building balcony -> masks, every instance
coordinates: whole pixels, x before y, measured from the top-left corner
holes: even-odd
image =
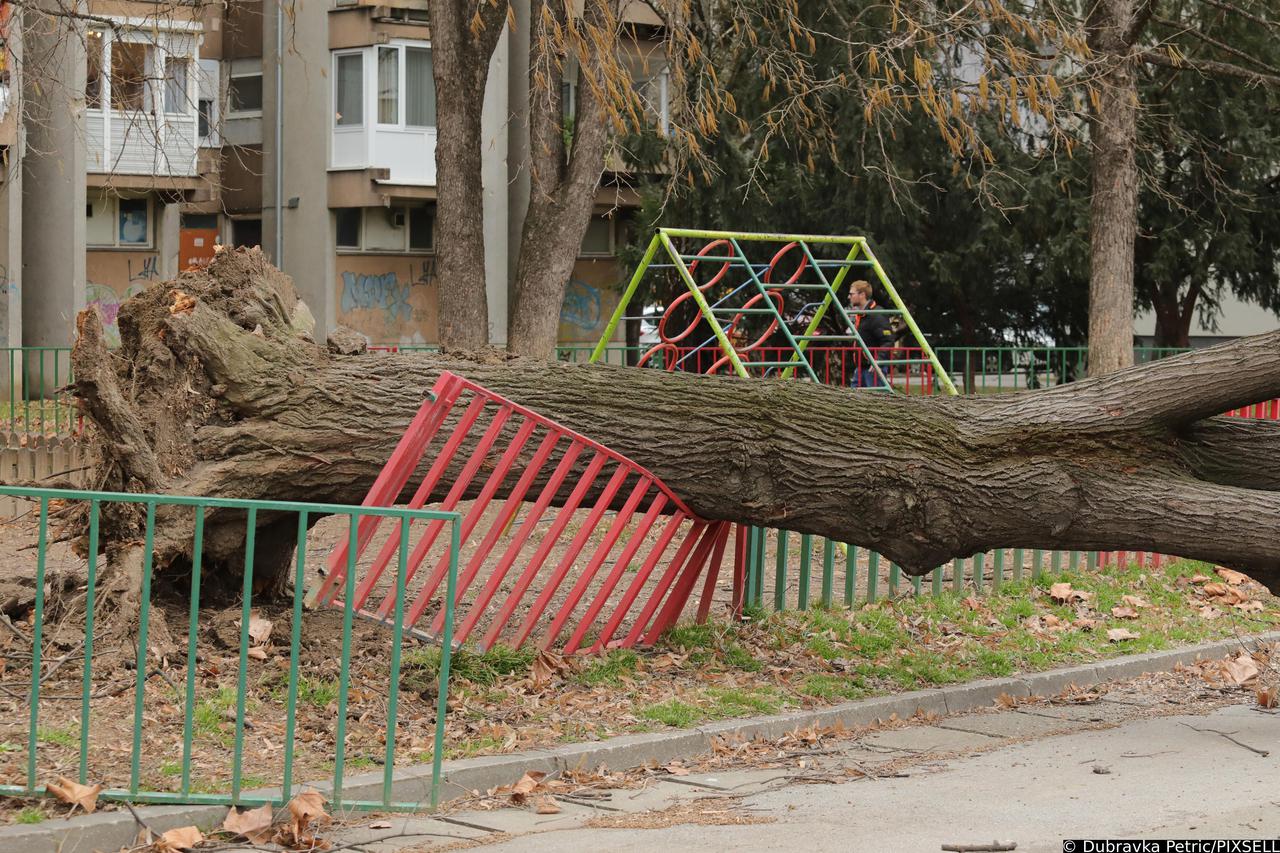
[[[331,127],[330,166],[332,170],[386,170],[386,183],[402,186],[435,186],[436,118],[430,46],[428,42],[400,41],[389,44],[333,52],[333,121]]]
[[[88,171],[118,175],[147,175],[181,177],[193,177],[198,174],[197,157],[197,119],[195,115],[167,114],[160,116],[138,111],[107,110],[88,110],[86,116],[86,159]]]

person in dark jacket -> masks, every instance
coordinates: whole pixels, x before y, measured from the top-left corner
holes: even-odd
[[[895,343],[896,337],[888,314],[866,313],[880,310],[880,306],[874,298],[872,286],[866,280],[859,280],[852,283],[850,288],[849,303],[853,321],[862,340],[875,356],[876,361],[887,361],[891,356],[891,350]],[[874,368],[864,354],[860,354],[859,365],[851,383],[852,387],[876,387],[882,383]]]

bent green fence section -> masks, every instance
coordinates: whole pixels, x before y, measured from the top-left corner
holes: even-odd
[[[71,402],[58,392],[73,381],[69,347],[9,347],[0,349],[4,359],[0,364],[0,446],[6,436],[50,438],[68,436],[77,431],[79,416]]]
[[[27,564],[14,570],[32,579],[34,599],[29,625],[5,625],[20,645],[3,652],[10,665],[0,680],[3,694],[27,706],[25,727],[15,719],[4,725],[0,751],[17,759],[25,743],[21,766],[4,766],[0,795],[28,797],[47,793],[46,783],[66,774],[82,784],[107,783],[101,798],[140,803],[256,805],[285,803],[303,782],[313,782],[319,760],[331,781],[326,794],[335,809],[417,810],[424,804],[392,799],[405,658],[404,601],[411,528],[419,522],[444,521],[451,529],[449,565],[433,701],[416,701],[414,711],[434,710],[431,782],[421,797],[438,804],[453,631],[460,515],[450,512],[213,498],[2,488],[0,494],[30,500],[38,521]],[[303,607],[308,567],[319,568],[326,545],[312,527],[325,516],[338,516],[327,528],[330,538],[355,542],[360,519],[372,515],[397,520],[390,535],[399,537],[399,561],[392,589],[396,602],[388,623],[352,646],[356,613],[349,607],[310,614],[303,632]],[[131,506],[143,524],[136,642],[122,666],[133,674],[101,684],[110,647],[96,634],[108,571],[99,552],[104,507]],[[292,600],[255,602],[255,555],[273,550],[269,536],[295,552],[286,569],[292,577]],[[160,566],[157,558],[157,514],[167,519],[191,518],[191,566]],[[212,541],[229,534],[244,537],[243,573],[228,590],[224,573],[206,573]],[[51,511],[60,515],[81,505],[87,517],[87,556],[77,558],[51,528]],[[380,799],[348,799],[344,792],[352,769],[381,765]],[[201,605],[216,597],[230,600],[228,616],[239,615],[224,657],[209,635],[218,613]],[[287,660],[264,649],[257,603],[287,627]],[[156,647],[168,633],[165,613],[186,621],[185,639],[156,662]],[[304,645],[326,674],[337,661],[336,679],[326,680],[301,671]],[[355,727],[380,753],[354,759],[348,749]],[[58,590],[81,589],[84,602],[46,601],[56,580]],[[349,549],[344,600],[350,602],[356,578],[355,547]],[[81,661],[80,673],[62,671],[62,692],[50,692],[52,676],[73,661]],[[353,703],[378,706],[382,713],[355,715]],[[11,679],[30,661],[26,684]],[[385,671],[385,694],[370,679]],[[245,793],[271,783],[280,786],[268,792]],[[325,724],[300,720],[304,710]]]

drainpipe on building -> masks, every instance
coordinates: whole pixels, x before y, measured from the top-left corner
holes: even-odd
[[[283,224],[282,220],[283,204],[283,144],[282,140],[283,126],[283,29],[284,22],[283,7],[285,0],[276,0],[275,98],[275,196],[274,200],[275,216],[275,232],[274,261],[277,268],[283,269]]]

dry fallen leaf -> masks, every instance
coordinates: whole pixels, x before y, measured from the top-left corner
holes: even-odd
[[[1138,596],[1130,595],[1123,595],[1121,600],[1124,605],[1135,608],[1145,608],[1151,606],[1144,599]]]
[[[1256,691],[1257,704],[1264,709],[1269,709],[1276,708],[1280,703],[1280,689],[1274,686],[1263,688],[1258,688]]]
[[[250,658],[257,660],[267,660],[268,656],[267,651],[263,648],[259,646],[254,646],[246,650],[246,655]]]
[[[1133,632],[1125,628],[1114,628],[1107,630],[1107,637],[1110,642],[1119,642],[1124,640],[1137,639],[1140,635]]]
[[[977,611],[982,608],[982,604],[979,599],[973,596],[964,598],[962,603],[965,607],[967,609],[971,611]]]
[[[1071,584],[1066,582],[1060,582],[1052,585],[1050,589],[1050,596],[1055,600],[1064,603],[1068,603],[1075,599],[1076,592],[1072,588]]]
[[[153,846],[158,853],[176,853],[176,851],[188,850],[195,847],[203,842],[204,836],[196,826],[188,826],[170,830],[163,833]]]
[[[1097,620],[1085,617],[1079,617],[1073,621],[1072,625],[1077,628],[1084,631],[1091,631],[1095,629],[1098,624]]]
[[[1006,693],[1001,692],[995,700],[995,704],[1004,708],[1013,708],[1017,706],[1018,700],[1014,697]]]
[[[93,813],[96,808],[98,795],[104,789],[102,784],[91,786],[81,784],[60,776],[57,781],[46,784],[47,791],[64,802],[73,806],[81,808],[85,813]]]
[[[1248,576],[1238,571],[1218,566],[1215,570],[1219,577],[1220,577],[1229,584],[1234,585],[1245,583],[1251,580]]]
[[[1233,608],[1243,612],[1261,612],[1266,608],[1261,601],[1253,600],[1246,600],[1248,601],[1239,602],[1232,605]]]
[[[240,812],[233,808],[229,812],[224,821],[222,828],[236,835],[245,837],[252,844],[263,844],[270,839],[274,811],[272,805],[266,804],[259,808]]]
[[[1239,603],[1247,600],[1248,596],[1240,590],[1222,583],[1215,582],[1204,584],[1203,590],[1204,594],[1213,598],[1220,599],[1220,603],[1231,604]]]
[[[1258,666],[1251,656],[1243,652],[1236,657],[1228,660],[1225,664],[1224,671],[1231,683],[1242,686],[1256,678],[1260,671]]]
[[[312,822],[326,823],[329,818],[324,809],[324,799],[322,794],[313,790],[308,790],[293,797],[286,806],[290,815],[290,828],[295,839],[300,839],[306,832]]]
[[[1127,619],[1137,619],[1140,615],[1131,607],[1122,607],[1118,606],[1111,609],[1111,615],[1116,618]]]
[[[679,776],[684,776],[688,775],[690,771],[682,765],[682,762],[674,761],[664,767],[665,770],[672,775]]]
[[[251,612],[249,620],[248,633],[255,645],[264,645],[269,639],[272,631],[273,625],[272,621],[261,616],[257,610]]]
[[[534,808],[536,813],[542,815],[559,814],[562,810],[551,797],[543,795],[535,798],[533,801]]]
[[[1190,582],[1198,584],[1207,582],[1211,578],[1202,574],[1198,574],[1193,576],[1189,580]]]
[[[388,822],[382,821],[380,822],[376,822],[369,824],[369,829],[390,829],[394,826]]]
[[[1199,609],[1198,614],[1201,618],[1208,619],[1214,619],[1223,615],[1221,611],[1211,605],[1204,605]]]
[[[568,669],[568,664],[562,656],[546,651],[541,651],[533,662],[531,669],[532,683],[536,689],[549,683],[554,676]]]

